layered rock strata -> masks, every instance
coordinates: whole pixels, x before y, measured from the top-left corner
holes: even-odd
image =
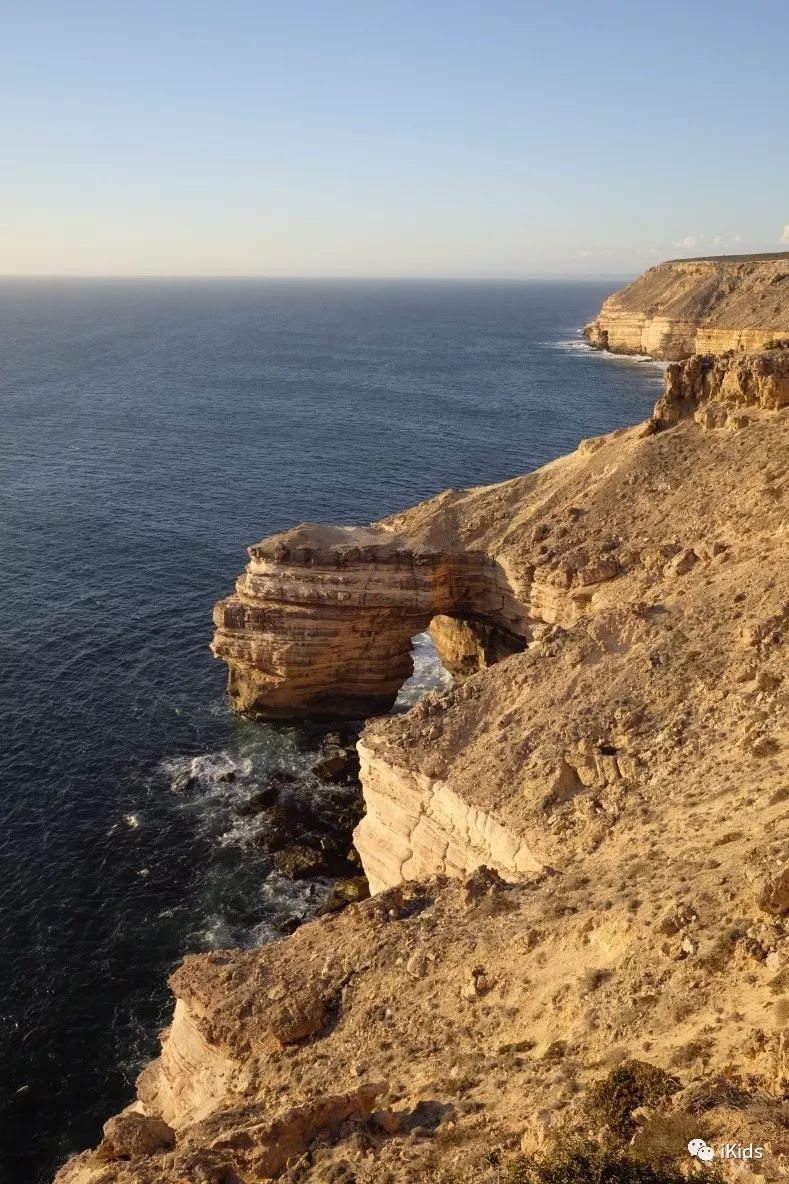
[[[617,573],[616,558],[608,551],[583,550],[556,559],[542,546],[537,526],[532,554],[500,544],[498,537],[475,537],[476,490],[447,491],[428,502],[425,517],[409,517],[401,531],[402,514],[365,527],[333,527],[305,524],[249,547],[250,561],[237,583],[236,593],[215,605],[212,651],[228,664],[228,695],[236,710],[267,718],[358,718],[388,712],[412,669],[412,639],[438,618],[432,635],[450,670],[468,673],[510,653],[520,652],[547,625],[570,625],[587,611],[599,588]],[[503,503],[508,496],[504,485],[492,496]],[[459,621],[462,627],[448,628],[450,621]],[[487,510],[487,490],[481,500]]]
[[[643,355],[674,361],[698,353],[716,353],[733,349],[759,349],[775,338],[789,339],[789,252],[764,256],[737,256],[703,259],[675,260],[657,265],[606,300],[596,318],[585,327],[585,336],[590,345],[616,353]]]
[[[355,844],[361,856],[371,893],[408,880],[420,880],[438,872],[453,875],[468,873],[482,866],[492,868],[509,878],[518,878],[541,871],[544,864],[530,847],[527,840],[502,824],[482,806],[471,805],[457,794],[446,781],[430,777],[413,768],[393,766],[387,759],[360,742],[359,747],[366,813],[354,833]]]
[[[691,413],[697,422],[706,427],[743,427],[748,425],[752,411],[781,411],[789,406],[789,340],[782,342],[772,342],[762,351],[744,354],[730,351],[720,355],[696,355],[681,364],[672,364],[667,369],[664,394],[655,407],[655,422],[665,427],[675,424]]]
[[[170,980],[178,1003],[160,1057],[141,1075],[134,1105],[107,1124],[101,1144],[64,1165],[57,1184],[441,1184],[451,1179],[544,1181],[575,1138],[620,1145],[621,1154],[649,1162],[653,1180],[675,1180],[687,1173],[689,1135],[764,1149],[755,1174],[740,1160],[718,1163],[726,1184],[775,1184],[789,1175],[789,1029],[789,867],[786,766],[789,737],[786,648],[789,631],[789,414],[785,395],[786,351],[772,350],[745,358],[693,359],[668,372],[667,389],[650,422],[593,440],[534,474],[495,486],[450,493],[390,519],[383,528],[418,549],[429,539],[451,540],[453,551],[481,553],[499,565],[531,631],[529,646],[420,701],[409,713],[369,721],[359,743],[368,813],[356,836],[376,892],[370,900],[304,926],[273,946],[190,956]],[[655,1101],[618,1088],[639,1076],[671,1084]],[[623,1106],[618,1134],[605,1107],[593,1108],[602,1095]],[[580,1171],[577,1158],[564,1178],[607,1178]]]
[[[330,527],[305,524],[249,547],[250,562],[238,581],[235,594],[215,605],[213,653],[228,662],[228,694],[235,709],[265,718],[359,718],[388,711],[412,669],[412,640],[439,614],[453,614],[496,636],[496,646],[516,651],[527,643],[533,622],[529,591],[513,585],[505,568],[491,556],[444,531],[434,537],[403,537],[388,520],[368,527]],[[555,609],[572,616],[571,604]]]
[[[411,637],[425,628],[437,607],[450,604],[451,569],[447,556],[435,547],[416,551],[379,528],[332,528],[305,524],[249,548],[250,562],[237,583],[236,594],[218,603],[213,614],[217,628],[211,650],[229,664],[228,691],[231,702],[238,710],[266,717],[360,717],[389,709],[411,669]]]

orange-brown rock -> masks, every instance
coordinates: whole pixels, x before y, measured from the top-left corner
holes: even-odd
[[[305,524],[249,548],[250,563],[237,583],[236,594],[216,605],[213,652],[228,663],[230,702],[239,710],[267,717],[358,717],[388,710],[411,669],[411,637],[424,629],[439,604],[449,601],[450,567],[444,552],[432,546],[417,551],[379,527],[337,528]]]
[[[424,631],[437,614],[454,613],[483,625],[496,625],[496,636],[510,635],[512,649],[521,649],[531,629],[528,608],[518,601],[506,573],[485,552],[444,530],[406,537],[386,521],[365,527],[331,527],[305,524],[249,547],[250,562],[237,583],[236,594],[216,604],[213,652],[228,663],[230,702],[240,711],[264,717],[362,717],[388,711],[413,668],[411,653],[413,635]],[[452,492],[440,496],[439,503],[463,496]]]
[[[768,347],[759,352],[741,353],[730,351],[720,355],[695,355],[685,361],[672,364],[667,368],[664,395],[655,407],[655,417],[663,425],[675,424],[690,413],[706,427],[744,427],[752,411],[777,411],[789,407],[789,340],[781,342],[768,343]]]
[[[536,493],[531,510],[538,515],[542,502],[541,487],[563,478],[559,460],[532,477],[481,490],[447,491],[427,503],[423,512],[392,517],[366,527],[334,527],[305,524],[249,547],[250,562],[237,583],[236,593],[215,605],[213,653],[228,662],[228,694],[235,709],[262,717],[363,717],[387,712],[412,669],[411,640],[437,617],[457,619],[465,624],[461,645],[439,620],[433,632],[440,654],[446,652],[448,668],[470,670],[523,648],[544,625],[569,625],[584,613],[600,586],[617,574],[617,561],[608,544],[556,557],[541,541],[538,528],[530,544],[511,547],[495,524],[505,519],[504,505],[530,485]],[[489,513],[492,498],[494,529],[478,530],[479,509]]]
[[[789,1140],[781,1097],[789,1071],[774,983],[783,961],[781,930],[760,927],[760,914],[739,867],[740,839],[726,865],[719,841],[727,803],[715,802],[709,844],[716,857],[699,860],[693,834],[668,825],[681,844],[650,858],[646,842],[641,796],[619,819],[619,832],[589,851],[568,835],[565,858],[555,873],[508,886],[488,870],[454,880],[440,877],[390,890],[334,917],[307,924],[276,946],[191,957],[172,981],[180,1006],[199,1007],[204,1059],[173,1062],[185,1097],[194,1074],[207,1084],[216,1064],[228,1065],[209,1092],[170,1126],[159,1121],[150,1101],[138,1101],[150,1138],[115,1142],[111,1125],[97,1150],[74,1157],[59,1173],[56,1184],[261,1184],[272,1179],[294,1184],[446,1184],[447,1176],[497,1184],[501,1165],[552,1146],[551,1133],[596,1136],[601,1121],[584,1113],[591,1086],[629,1055],[666,1071],[685,1089],[635,1121],[646,1158],[673,1153],[684,1164],[689,1127],[701,1121],[706,1138],[767,1145],[763,1181],[783,1181],[789,1162]],[[301,982],[328,1004],[324,1023],[311,1034],[279,1046],[271,1043],[266,1010]],[[779,816],[759,811],[759,825]]]
[[[522,651],[525,647],[524,640],[515,634],[492,625],[440,614],[433,617],[430,623],[429,631],[444,667],[454,676],[463,677],[494,664],[510,654]]]
[[[596,318],[585,327],[585,336],[591,345],[617,353],[653,356],[658,359],[675,360],[697,353],[716,353],[733,349],[759,349],[775,338],[789,339],[789,252],[775,254],[674,260],[657,265],[606,300]]]

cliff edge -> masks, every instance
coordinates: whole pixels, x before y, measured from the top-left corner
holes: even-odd
[[[585,327],[585,337],[592,346],[622,354],[648,355],[658,359],[675,360],[690,356],[739,349],[759,349],[772,340],[789,338],[789,252],[766,255],[736,256],[675,260],[657,265],[606,300],[596,318]]]
[[[307,668],[289,655],[320,632],[328,643],[315,678],[324,696],[328,667],[341,660],[340,637],[367,630],[357,683],[345,667],[339,696],[379,695],[385,654],[399,653],[398,612],[409,629],[437,610],[439,642],[465,676],[406,713],[368,721],[359,746],[367,811],[355,837],[375,895],[267,947],[190,956],[170,979],[177,1004],[159,1056],[140,1076],[136,1102],[108,1122],[99,1148],[74,1157],[58,1173],[58,1184],[526,1184],[597,1180],[673,1184],[714,1169],[729,1184],[773,1184],[789,1174],[789,894],[786,642],[789,631],[789,347],[691,360],[668,367],[665,392],[648,422],[582,443],[577,451],[527,476],[493,486],[449,492],[361,532],[354,538],[315,526],[252,549],[251,561],[269,564],[255,618],[235,616],[234,659],[278,677],[276,704],[310,701]],[[715,1148],[717,1165],[692,1164],[686,1146],[695,1137]],[[253,673],[249,684],[264,703],[270,685]],[[218,636],[223,647],[228,626],[221,609]],[[722,1160],[722,1144],[741,1150]]]

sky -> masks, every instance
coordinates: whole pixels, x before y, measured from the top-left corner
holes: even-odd
[[[0,0],[0,275],[156,275],[504,277],[635,274],[661,259],[680,256],[789,249],[789,71],[786,67],[787,8],[783,0],[614,3],[607,0],[215,0]]]

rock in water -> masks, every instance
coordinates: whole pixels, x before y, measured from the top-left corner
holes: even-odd
[[[298,844],[294,844],[275,853],[273,860],[275,866],[280,873],[292,879],[300,879],[312,877],[323,874],[328,870],[325,857],[321,850]]]
[[[322,742],[320,759],[312,766],[312,772],[323,780],[333,783],[344,783],[349,784],[358,783],[360,762],[356,746],[358,738],[358,729],[346,733],[334,732],[327,733]]]
[[[319,912],[324,913],[338,912],[350,904],[357,903],[368,898],[370,894],[369,884],[365,876],[358,876],[354,877],[341,878],[336,881],[329,896]]]

